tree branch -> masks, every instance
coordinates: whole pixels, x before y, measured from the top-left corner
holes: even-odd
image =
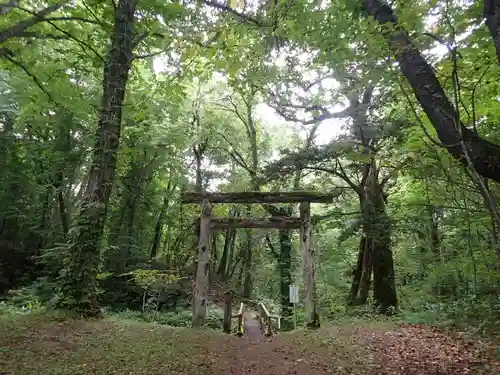
[[[62,40],[66,40],[71,39],[66,35],[45,34],[40,34],[36,32],[30,32],[26,31],[18,35],[17,37],[22,38],[31,38],[44,40],[45,39]]]
[[[341,173],[337,172],[339,177],[341,177],[351,188],[357,192],[359,192],[360,188],[360,185],[355,184],[347,175],[338,158],[336,159],[336,163]]]
[[[16,60],[12,57],[13,53],[12,52],[5,48],[0,48],[0,56],[3,56],[8,61],[15,65],[24,71],[35,83],[39,88],[48,98],[50,102],[54,102],[51,95],[44,87],[35,75],[26,67],[20,62]]]
[[[276,251],[270,239],[269,234],[266,234],[266,242],[271,252],[275,257],[277,259],[279,259],[279,255]]]
[[[56,17],[44,18],[44,21],[78,21],[86,23],[88,23],[101,26],[103,25],[100,21],[96,20],[91,20],[86,18],[73,16],[62,16],[60,17]]]
[[[18,6],[19,2],[19,0],[9,0],[9,2],[0,4],[0,13],[1,15],[5,15],[9,13],[10,11]]]
[[[341,212],[334,210],[330,212],[322,215],[313,215],[311,218],[314,224],[320,221],[328,219],[332,217],[339,216],[343,216],[358,215],[363,213],[358,211],[354,212]]]
[[[45,16],[56,11],[61,8],[65,5],[71,1],[65,0],[53,5],[46,8],[36,13],[30,11],[29,13],[33,14],[33,16],[25,20],[21,21],[14,25],[6,29],[0,31],[0,44],[4,43],[9,39],[17,37],[27,29],[41,22],[45,21]]]
[[[294,122],[302,123],[304,125],[308,125],[313,124],[329,119],[338,118],[342,118],[352,116],[352,112],[353,108],[351,106],[341,111],[337,112],[331,112],[323,106],[317,105],[308,106],[304,105],[297,105],[289,103],[284,104],[279,102],[277,95],[273,93],[269,90],[268,92],[270,96],[276,100],[277,104],[269,103],[267,104],[272,108],[282,117],[287,121]],[[318,111],[322,113],[316,116],[312,115],[312,119],[308,120],[302,120],[288,113],[284,107],[296,109],[302,109],[306,112]]]
[[[81,47],[83,46],[87,48],[92,52],[104,63],[106,63],[106,60],[91,46],[87,43],[78,39],[71,34],[66,31],[62,29],[51,21],[47,19],[42,17],[39,21],[40,22],[46,22],[48,23],[57,30],[67,36],[78,44],[79,44],[83,51],[86,52],[84,48]],[[19,7],[19,9],[31,14],[33,14],[35,18],[36,18],[40,17],[38,13],[34,13],[28,9],[23,8]]]
[[[171,49],[171,44],[169,44],[169,46],[165,49],[158,51],[142,55],[134,55],[132,58],[132,60],[137,60],[149,58],[154,57],[166,52]]]
[[[325,172],[336,176],[340,178],[346,182],[349,186],[351,188],[356,192],[360,191],[359,190],[359,186],[355,184],[348,178],[343,173],[339,173],[336,169],[318,166],[308,166],[303,168],[306,169]]]
[[[311,164],[315,164],[323,162],[327,162],[341,155],[342,151],[353,146],[352,140],[347,140],[346,142],[338,141],[334,141],[328,144],[313,148],[301,149],[295,152],[291,152],[285,155],[279,160],[268,164],[263,171],[263,178],[270,179],[278,179],[283,176],[291,173],[296,169],[298,165]]]
[[[222,133],[218,131],[214,130],[213,129],[214,132],[224,139],[224,141],[233,149],[231,150],[225,150],[237,164],[243,168],[248,172],[250,173],[251,171],[246,162],[244,159],[243,155],[239,152],[230,140]]]
[[[257,26],[262,27],[267,27],[272,26],[266,24],[260,20],[257,19],[249,15],[244,14],[224,4],[220,3],[215,0],[202,0],[203,3],[211,7],[231,14],[242,21],[249,22]]]

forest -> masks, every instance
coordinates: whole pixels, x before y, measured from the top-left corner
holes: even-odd
[[[500,175],[500,0],[195,0],[44,0],[0,0],[0,321],[20,315],[65,313],[92,321],[130,320],[167,327],[204,326],[222,335],[224,292],[231,291],[235,304],[262,303],[281,318],[280,330],[287,333],[297,327],[322,328],[344,320],[395,322],[417,327],[444,327],[488,338],[500,333],[500,216],[498,200]],[[299,288],[299,303],[291,304],[290,286]],[[258,201],[251,196],[281,196],[281,200]],[[307,195],[321,197],[315,200],[282,198]],[[404,374],[445,374],[449,372],[410,372]],[[251,198],[227,200],[223,194]],[[32,373],[20,367],[7,373]]]

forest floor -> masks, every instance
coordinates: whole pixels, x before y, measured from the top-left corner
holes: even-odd
[[[175,329],[152,324],[105,319],[100,321],[82,321],[74,320],[58,321],[38,316],[22,317],[0,316],[0,374],[17,375],[37,374],[42,375],[109,375],[157,375],[246,374],[265,375],[316,374],[418,375],[500,374],[500,361],[495,358],[495,347],[489,342],[458,339],[426,326],[400,326],[389,323],[374,322],[361,324],[360,321],[343,323],[311,332],[300,330],[290,333],[281,333],[271,338],[262,337],[257,340],[227,335],[211,330]]]

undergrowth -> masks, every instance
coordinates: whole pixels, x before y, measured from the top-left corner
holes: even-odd
[[[146,312],[131,310],[124,310],[116,312],[111,312],[107,314],[113,319],[118,319],[131,320],[164,325],[175,327],[190,327],[192,320],[192,311],[182,308],[178,308],[173,311],[146,311]],[[222,325],[223,315],[221,311],[217,309],[212,309],[207,311],[207,314],[205,320],[205,326],[214,329],[222,329]]]

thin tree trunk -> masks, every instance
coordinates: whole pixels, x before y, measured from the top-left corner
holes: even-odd
[[[236,229],[230,228],[225,231],[225,237],[223,251],[217,272],[217,274],[221,279],[226,280],[228,272],[232,259],[232,255],[235,239]],[[239,211],[238,207],[235,207],[230,210],[229,217],[236,217],[239,215]]]
[[[37,256],[40,255],[40,251],[45,247],[47,227],[49,221],[48,219],[50,215],[50,202],[52,202],[52,192],[50,187],[47,187],[44,196],[43,194],[42,206],[40,214],[40,222],[38,227],[35,231],[31,232],[26,242],[26,247],[29,252]]]
[[[293,283],[291,270],[292,266],[291,258],[292,250],[292,244],[290,231],[284,230],[279,230],[279,238],[280,248],[278,256],[278,265],[280,277],[280,288],[281,310],[281,314],[283,318],[283,329],[293,329],[293,323],[290,318],[293,316],[293,305],[290,301],[289,291],[290,285]]]
[[[214,276],[216,276],[216,260],[218,255],[217,254],[217,233],[212,233],[212,244],[210,262],[210,263],[209,286],[213,284],[214,280]]]
[[[108,58],[104,68],[103,92],[95,143],[93,152],[92,163],[83,199],[78,217],[75,223],[75,236],[69,240],[70,244],[65,268],[62,274],[62,285],[61,290],[64,297],[63,304],[80,312],[85,316],[100,316],[100,309],[97,298],[97,277],[100,261],[100,252],[108,204],[117,165],[117,154],[121,132],[122,108],[132,59],[134,14],[136,9],[137,0],[119,0],[114,13],[114,26]]]
[[[137,245],[137,232],[135,222],[137,206],[137,195],[134,194],[134,198],[130,198],[130,202],[127,206],[128,216],[126,229],[127,227],[126,236],[127,241],[125,246],[121,246],[122,249],[120,258],[123,260],[123,269],[126,270],[128,265],[128,262],[130,258],[135,252]]]
[[[59,187],[57,191],[57,196],[58,206],[59,216],[64,236],[66,239],[69,229],[69,223],[64,196],[62,191]]]
[[[228,255],[230,250],[230,246],[232,234],[232,229],[227,229],[224,235],[224,243],[222,255],[219,264],[219,266],[217,270],[217,275],[222,279],[224,279],[226,275],[227,264],[228,260]]]
[[[348,305],[354,305],[356,302],[356,298],[358,294],[360,286],[363,269],[363,259],[365,250],[366,238],[362,235],[360,238],[360,242],[358,252],[356,267],[352,273],[353,279],[351,285],[351,287],[348,298]]]
[[[370,252],[365,249],[365,254],[370,253],[373,266],[373,284],[374,306],[383,314],[390,313],[392,308],[397,308],[398,303],[397,298],[395,282],[393,254],[391,248],[391,231],[390,220],[386,212],[382,188],[378,182],[378,174],[377,167],[374,160],[367,182],[367,197],[366,201],[370,219],[369,223],[369,234],[371,237],[368,245],[372,247]]]
[[[166,212],[169,202],[167,197],[165,195],[163,202],[155,227],[152,244],[150,254],[150,259],[156,258],[160,244],[163,224],[165,218]]]
[[[233,262],[235,257],[236,241],[237,234],[238,232],[236,230],[232,232],[232,236],[231,241],[228,257],[227,268],[226,266],[225,276],[226,274],[225,279],[227,280],[231,278],[234,272],[235,266],[233,266]]]

